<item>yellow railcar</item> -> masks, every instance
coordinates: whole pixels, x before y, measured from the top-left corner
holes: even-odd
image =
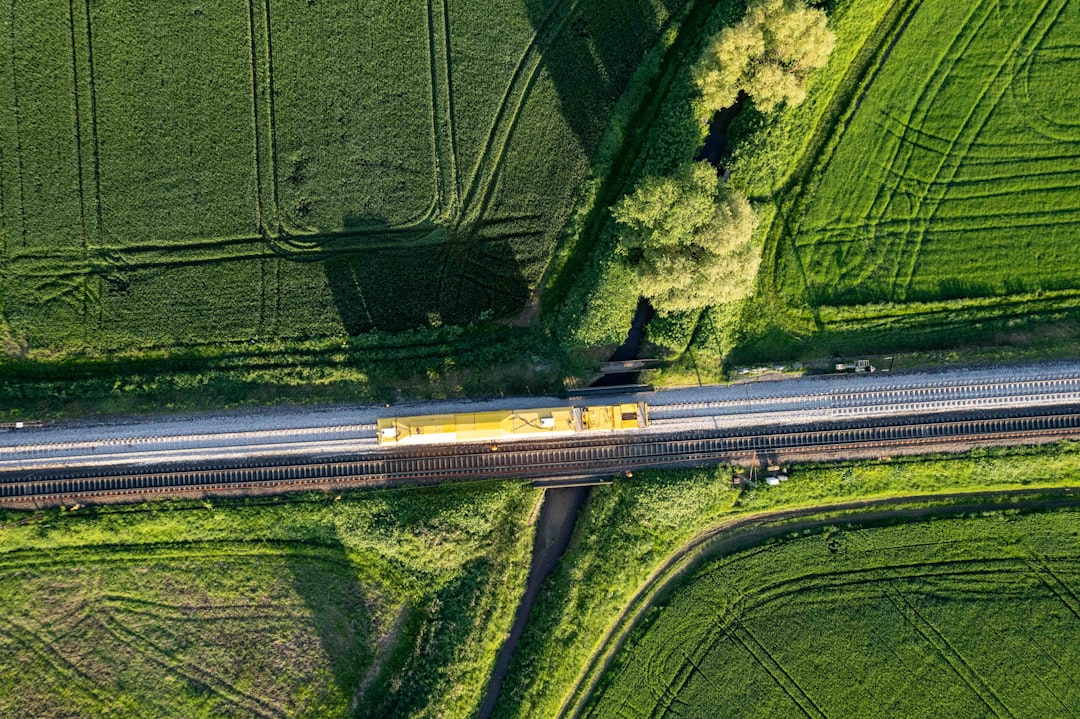
[[[378,421],[378,441],[380,445],[448,443],[566,435],[584,431],[633,429],[646,427],[648,423],[648,407],[644,402],[625,404],[579,407],[562,407],[384,418]]]

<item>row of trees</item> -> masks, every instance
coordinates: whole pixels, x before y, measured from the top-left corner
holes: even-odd
[[[632,193],[622,198],[611,210],[617,225],[620,248],[637,280],[639,290],[661,314],[693,310],[739,299],[750,295],[761,257],[749,240],[759,221],[746,198],[728,187],[709,163],[687,161],[673,175],[645,177]],[[692,72],[699,93],[698,110],[702,120],[735,102],[740,92],[745,92],[760,111],[768,114],[783,104],[796,105],[805,97],[805,82],[809,72],[825,64],[834,46],[834,34],[827,28],[824,11],[807,7],[804,0],[753,0],[741,21],[710,40]]]

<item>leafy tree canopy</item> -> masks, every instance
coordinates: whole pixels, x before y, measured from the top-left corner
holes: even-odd
[[[746,91],[760,111],[768,113],[781,104],[798,105],[805,97],[805,81],[810,72],[826,63],[835,45],[835,34],[827,27],[825,11],[808,7],[803,0],[753,0],[740,23],[724,29],[708,43],[702,57],[694,68],[694,78],[702,99],[702,113],[706,115],[729,106],[735,102],[740,91]]]
[[[745,197],[730,190],[717,176],[716,170],[705,161],[686,166],[674,176],[646,178],[632,194],[623,198],[612,210],[620,232],[620,244],[637,276],[641,294],[649,298],[660,314],[697,309],[741,298],[750,294],[759,262],[758,254],[750,244],[750,237],[757,225],[757,218]]]

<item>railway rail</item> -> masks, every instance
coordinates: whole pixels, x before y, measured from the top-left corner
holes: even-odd
[[[0,473],[0,505],[16,506],[85,501],[113,501],[154,496],[372,486],[488,478],[548,478],[610,475],[649,467],[682,466],[728,461],[756,453],[812,453],[834,457],[874,451],[885,454],[950,445],[994,443],[1030,444],[1080,436],[1080,412],[1071,408],[1019,417],[909,419],[889,424],[831,426],[817,429],[740,432],[695,431],[666,435],[635,433],[586,439],[572,438],[556,442],[517,442],[495,447],[489,443],[421,447],[365,452],[353,456],[238,467],[175,468],[159,471],[93,469],[80,474]]]
[[[927,382],[911,385],[888,385],[870,388],[834,390],[826,392],[706,401],[672,403],[653,406],[652,411],[656,418],[677,418],[695,416],[711,416],[721,413],[742,413],[773,410],[778,407],[834,409],[838,415],[889,411],[895,408],[909,408],[934,405],[946,409],[989,405],[1008,402],[1017,398],[1073,399],[1080,395],[1080,377],[1069,376],[1065,377],[969,384],[952,382]]]

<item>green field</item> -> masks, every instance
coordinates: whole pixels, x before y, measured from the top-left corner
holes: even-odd
[[[709,536],[726,537],[732,524],[751,519],[764,522],[770,512],[813,511],[813,507],[900,497],[925,496],[920,505],[947,502],[942,495],[1027,489],[1038,491],[1080,486],[1080,447],[1074,442],[1047,447],[976,450],[965,455],[897,458],[889,461],[792,466],[789,470],[791,480],[778,487],[763,486],[755,490],[733,491],[728,468],[639,472],[631,479],[620,479],[609,487],[596,487],[579,520],[573,541],[540,593],[507,678],[496,714],[500,719],[547,719],[588,699],[588,689],[623,629],[625,618],[647,610],[667,577],[709,544]],[[624,716],[649,716],[648,711],[634,710]]]
[[[337,335],[469,322],[483,315],[509,316],[520,310],[542,273],[614,106],[641,58],[685,0],[426,0],[354,2],[343,0],[216,0],[143,9],[125,0],[106,3],[15,0],[0,20],[0,323],[7,353],[179,345],[260,337]]]
[[[764,259],[753,299],[707,310],[696,326],[689,317],[684,332],[656,331],[662,348],[677,355],[690,340],[708,367],[721,358],[726,367],[865,354],[974,349],[983,356],[1026,350],[1030,357],[1075,354],[1075,337],[1080,325],[1080,265],[1071,244],[1080,222],[1077,107],[1080,91],[1067,81],[1078,58],[1074,38],[1080,30],[1080,10],[1068,1],[956,4],[942,1],[840,0],[826,7],[838,42],[828,65],[809,79],[807,101],[767,117],[745,106],[728,129],[729,154],[723,159],[733,185],[751,198],[762,219],[758,232]],[[688,376],[681,367],[671,377]]]
[[[1080,260],[1073,241],[1080,226],[1080,90],[1063,80],[1079,68],[1080,8],[1063,0],[962,4],[924,0],[890,43],[895,44],[834,139],[835,147],[819,169],[816,190],[804,200],[804,213],[792,228],[793,251],[784,254],[777,285],[794,294],[802,287],[815,304],[850,304],[880,301],[921,301],[1080,289]]]
[[[626,644],[586,716],[594,717],[664,716],[693,717],[713,715],[721,706],[726,717],[823,716],[866,716],[881,712],[904,717],[975,716],[1068,717],[1080,703],[1080,602],[1080,551],[1075,510],[1040,514],[1001,514],[872,528],[845,525],[727,556],[704,568],[674,592]]]
[[[0,716],[13,717],[171,716],[176,717],[468,717],[474,713],[524,584],[532,538],[528,521],[537,493],[523,485],[508,484],[352,494],[299,497],[289,502],[266,500],[164,503],[67,511],[4,513],[0,526]]]

